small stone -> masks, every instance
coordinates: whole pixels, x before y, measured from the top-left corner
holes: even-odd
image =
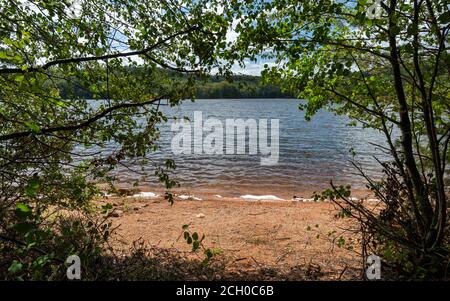
[[[301,201],[305,202],[313,202],[316,200],[313,198],[306,198]]]
[[[116,210],[111,213],[111,217],[120,217],[123,213],[124,212],[120,210]]]
[[[198,218],[203,218],[206,216],[202,213],[200,213],[195,216]]]
[[[120,197],[121,196],[134,196],[132,195],[136,194],[140,193],[140,189],[134,188],[133,189],[119,188],[117,191]]]

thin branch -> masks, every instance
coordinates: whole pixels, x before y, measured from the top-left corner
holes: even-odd
[[[149,47],[140,50],[128,52],[116,53],[104,55],[97,56],[83,57],[74,58],[58,59],[47,63],[39,67],[31,67],[24,70],[21,68],[6,68],[0,69],[0,74],[11,74],[20,73],[35,72],[45,70],[53,66],[58,65],[72,63],[76,63],[92,61],[104,60],[114,58],[127,57],[139,55],[143,55],[154,50],[168,41],[178,36],[186,34],[199,29],[199,27],[195,26],[187,29],[183,31],[178,32],[167,37],[155,44]]]
[[[167,97],[165,96],[161,96],[145,102],[139,103],[125,103],[116,105],[108,108],[96,115],[95,115],[88,119],[77,124],[73,125],[60,126],[41,129],[39,132],[29,131],[18,132],[0,136],[0,141],[4,141],[28,136],[33,134],[36,135],[48,134],[49,133],[61,131],[74,131],[85,127],[95,122],[104,117],[109,113],[121,109],[139,107],[151,104]]]

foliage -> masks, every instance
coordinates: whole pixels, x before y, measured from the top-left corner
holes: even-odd
[[[445,278],[449,255],[448,248],[449,230],[447,213],[448,199],[448,171],[450,131],[449,121],[450,103],[450,54],[447,47],[450,25],[448,1],[438,0],[417,0],[404,2],[393,0],[379,2],[379,15],[372,16],[370,9],[373,3],[369,1],[302,1],[276,0],[235,3],[236,30],[239,34],[238,40],[222,56],[241,62],[263,58],[275,60],[274,66],[266,66],[262,76],[266,82],[281,86],[283,90],[308,101],[299,108],[305,110],[307,119],[323,108],[351,117],[358,124],[381,131],[386,139],[386,145],[377,145],[392,159],[393,167],[381,162],[386,177],[380,183],[367,177],[356,163],[355,168],[366,178],[369,187],[387,208],[381,212],[373,212],[344,195],[334,186],[324,194],[326,198],[333,194],[352,208],[352,214],[372,231],[372,237],[385,261],[407,263],[409,268],[397,271],[406,277]],[[389,249],[388,255],[382,249]]]
[[[96,261],[111,251],[108,240],[114,230],[105,210],[103,217],[94,215],[90,212],[71,212],[67,211],[58,213],[52,212],[49,218],[49,212],[41,212],[39,207],[32,207],[28,204],[18,203],[15,212],[18,222],[11,227],[16,234],[13,239],[9,231],[9,236],[2,235],[0,246],[2,253],[0,260],[3,266],[10,264],[7,271],[2,270],[0,274],[3,279],[32,280],[64,280],[66,276],[65,262],[66,258],[65,254],[78,255],[83,263],[83,278],[88,279],[94,279],[100,276],[98,270],[94,268]]]
[[[151,164],[151,152],[157,148],[158,124],[168,120],[159,110],[162,101],[172,107],[193,96],[195,84],[204,74],[217,67],[216,49],[224,40],[229,21],[211,7],[216,1],[146,1],[128,0],[110,1],[96,0],[64,1],[13,0],[0,2],[0,226],[2,256],[2,276],[6,278],[29,279],[55,279],[68,255],[79,254],[85,262],[96,260],[109,249],[105,246],[110,233],[109,225],[93,213],[92,201],[98,193],[95,183],[105,182],[113,184],[115,179],[109,174],[115,167],[131,160],[137,160],[144,164]],[[158,177],[169,191],[176,183],[166,175],[175,165],[169,161],[163,167],[155,166],[154,171],[142,177]]]
[[[209,98],[213,99],[242,98],[283,98],[290,97],[289,94],[281,92],[278,87],[261,83],[259,77],[243,76],[238,77],[234,76],[229,80],[210,80],[197,86],[195,94],[195,98]]]
[[[291,97],[291,96],[280,91],[279,87],[269,85],[261,83],[259,76],[233,75],[227,78],[220,76],[205,76],[202,80],[198,82],[193,93],[194,99],[217,99],[240,98],[282,98]],[[67,81],[55,79],[54,82],[60,91],[62,98],[66,98],[72,95],[89,99],[93,99],[94,95],[88,91],[83,90],[76,86],[74,87],[69,85]],[[130,70],[131,75],[139,69],[138,65],[134,70]],[[103,69],[98,72],[107,72]]]
[[[98,0],[63,1],[11,0],[0,2],[0,231],[2,254],[2,277],[9,279],[37,279],[57,277],[63,258],[74,252],[94,261],[106,252],[110,226],[93,214],[92,200],[98,192],[94,182],[114,182],[109,171],[129,160],[140,160],[143,165],[151,161],[151,152],[157,148],[158,124],[168,120],[159,110],[162,101],[173,107],[185,99],[193,98],[202,88],[196,89],[197,82],[213,71],[229,78],[229,70],[236,62],[242,66],[246,60],[271,59],[276,63],[263,71],[263,85],[281,87],[283,92],[308,101],[299,107],[305,110],[308,119],[323,107],[338,113],[347,115],[360,124],[380,131],[386,136],[386,146],[380,146],[391,158],[392,163],[381,162],[386,176],[380,181],[372,180],[355,164],[385,208],[375,212],[349,198],[344,189],[334,187],[326,192],[326,197],[335,197],[350,207],[345,212],[360,220],[374,248],[392,267],[405,266],[397,273],[414,278],[445,278],[449,259],[448,192],[450,85],[450,55],[448,51],[449,16],[447,0],[382,1],[380,5],[381,16],[373,18],[369,12],[370,1],[292,0],[257,1],[183,0],[178,1]],[[166,174],[175,164],[168,162],[164,167],[156,166],[153,174],[169,189],[176,184]],[[234,85],[224,83],[208,83],[229,94],[238,93]],[[237,41],[227,41],[227,31],[236,22]],[[196,249],[203,247],[196,234],[185,231]],[[169,190],[166,198],[173,200]]]
[[[187,224],[182,226],[182,231],[183,229],[182,235],[183,237],[186,241],[188,245],[192,245],[192,252],[196,252],[200,250],[202,250],[205,257],[202,261],[202,263],[206,265],[207,264],[216,256],[221,254],[222,253],[222,249],[218,248],[207,248],[203,243],[204,238],[205,240],[205,235],[203,234],[200,239],[199,233],[195,232],[191,233],[189,230],[189,225]]]

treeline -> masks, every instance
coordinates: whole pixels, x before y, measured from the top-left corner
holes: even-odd
[[[257,76],[240,75],[236,75],[226,79],[223,77],[211,77],[207,79],[198,80],[195,92],[195,97],[198,99],[221,99],[244,98],[289,98],[292,96],[282,92],[279,87],[270,85],[265,85],[261,83],[261,78]],[[95,98],[92,91],[79,85],[74,85],[70,82],[61,80],[56,82],[62,98],[69,98],[75,96],[88,99],[91,98]]]
[[[260,77],[254,76],[249,76],[237,75],[227,80],[223,78],[212,78],[203,83],[198,85],[195,94],[197,98],[226,98],[287,98],[292,96],[282,92],[279,87],[268,85],[262,85]]]

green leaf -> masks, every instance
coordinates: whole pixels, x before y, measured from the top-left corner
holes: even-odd
[[[22,203],[18,203],[16,206],[15,215],[19,218],[23,220],[30,216],[31,216],[32,212],[31,208],[26,204]]]
[[[107,204],[101,206],[102,210],[102,213],[106,213],[113,208],[113,205],[111,203],[107,203]]]
[[[440,15],[438,19],[440,22],[445,24],[450,23],[450,10],[448,11],[447,11],[441,15]]]
[[[9,268],[8,269],[9,272],[14,274],[15,273],[20,272],[22,270],[23,266],[24,265],[16,260],[14,260],[11,264]]]
[[[194,251],[194,252],[198,250],[200,246],[200,242],[198,241],[194,241],[193,244],[192,251]]]
[[[25,187],[25,193],[30,197],[34,197],[38,191],[40,186],[40,182],[38,178],[36,177],[35,177],[31,179]]]
[[[19,223],[15,224],[13,228],[18,232],[24,235],[34,230],[35,228],[33,224],[28,222],[21,222],[23,223]]]
[[[23,123],[26,125],[24,126],[26,126],[34,132],[37,133],[41,132],[40,131],[40,126],[35,123],[31,121],[27,121]]]
[[[17,210],[21,211],[19,212],[27,213],[31,212],[31,208],[26,204],[22,203],[18,203],[16,206]]]
[[[11,57],[6,53],[8,52],[0,52],[0,59],[7,59]]]
[[[22,82],[24,79],[25,78],[24,75],[20,74],[22,75],[17,75],[14,80],[17,82]]]
[[[214,255],[211,249],[206,249],[205,252],[204,252],[208,259],[209,259]]]

